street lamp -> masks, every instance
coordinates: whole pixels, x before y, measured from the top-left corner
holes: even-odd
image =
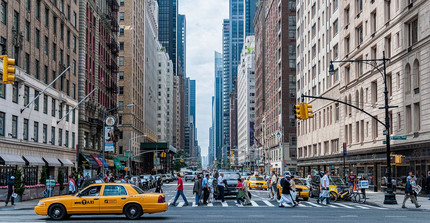
[[[128,150],[129,154],[131,151],[131,140],[132,140],[143,137],[147,137],[147,135],[143,134],[145,135],[140,135],[129,139]],[[130,174],[130,165],[131,159],[132,158],[128,157],[127,162],[128,171]]]
[[[118,106],[111,109],[103,111],[103,135],[102,137],[103,141],[102,148],[103,160],[105,160],[105,133],[106,135],[105,128],[106,118],[106,114],[110,112],[118,109],[123,107]],[[102,166],[102,172],[103,178],[105,177],[104,164]],[[133,104],[127,104],[126,107],[132,107],[135,105]]]
[[[386,137],[386,151],[387,161],[386,159],[387,165],[387,192],[384,199],[384,204],[397,204],[396,198],[392,188],[391,175],[390,144],[390,135],[389,130],[390,126],[389,117],[389,108],[393,108],[398,106],[389,106],[388,95],[387,81],[386,66],[386,61],[389,61],[390,59],[385,57],[385,50],[382,54],[382,59],[353,60],[330,61],[329,69],[329,73],[332,74],[335,72],[333,64],[335,62],[339,63],[343,62],[360,63],[365,63],[369,65],[378,70],[378,72],[382,75],[384,82],[384,92],[385,106],[380,108],[385,110],[385,126],[384,124],[385,129],[383,133]],[[378,65],[369,62],[376,62],[378,61],[382,61],[383,71],[380,70]]]

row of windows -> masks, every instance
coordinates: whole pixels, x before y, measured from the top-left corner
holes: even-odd
[[[11,124],[10,132],[6,135],[7,130],[6,127],[6,123],[9,121],[4,112],[0,112],[0,136],[8,136],[17,139],[30,140],[35,142],[39,142],[40,130],[41,125],[38,121],[33,121],[32,130],[32,135],[30,132],[30,123],[29,119],[24,119],[18,118],[18,116],[12,115],[10,120]],[[63,128],[58,128],[58,133],[55,127],[51,125],[50,138],[49,144],[53,145],[57,145],[61,147],[69,147],[73,148],[75,144],[75,137],[76,135],[74,131],[70,134],[68,130],[63,131]],[[47,144],[48,142],[48,124],[42,124],[42,143]],[[18,129],[22,129],[22,137],[18,137]],[[69,144],[70,140],[71,138],[71,144]],[[56,134],[58,134],[57,137],[56,139]]]
[[[335,140],[327,141],[320,143],[306,146],[299,148],[298,149],[298,157],[300,158],[313,156],[317,156],[333,154],[339,153],[341,151],[339,147],[339,139],[333,139]]]

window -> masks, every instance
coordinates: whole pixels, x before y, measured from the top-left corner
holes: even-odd
[[[371,82],[371,103],[373,104],[377,103],[377,96],[378,98],[377,91],[377,83],[378,82],[375,81]]]
[[[120,6],[124,6],[125,4],[125,0],[120,0]]]
[[[76,75],[76,60],[73,60],[72,65],[72,72],[75,77]]]
[[[62,137],[62,133],[63,131],[60,127],[58,134],[58,144],[61,148],[63,146],[62,143],[63,138]]]
[[[414,62],[412,72],[413,81],[413,85],[414,93],[419,93],[420,80],[419,63],[417,59]]]
[[[406,92],[410,92],[411,90],[412,79],[411,68],[409,64],[410,63],[406,64],[405,71],[405,90]]]
[[[18,12],[16,11],[14,11],[14,16],[13,20],[12,29],[17,31],[21,30],[18,28],[20,28],[19,26],[20,24],[19,19],[20,17]]]
[[[378,122],[374,119],[372,119],[372,135],[373,139],[377,139],[378,135]],[[375,118],[378,118],[376,115]]]
[[[35,95],[33,96],[38,98],[34,101],[34,110],[39,111],[39,97],[37,97],[39,95],[39,91],[35,90],[34,94]]]
[[[52,73],[52,80],[55,80],[56,78],[56,73],[54,70]],[[51,86],[55,89],[56,89],[56,83],[58,82],[53,82]]]
[[[40,80],[40,64],[38,60],[35,60],[35,72],[34,70],[35,74],[35,78],[39,80]]]
[[[296,16],[294,15],[289,15],[288,18],[288,38],[290,39],[294,39],[296,36]]]
[[[387,87],[388,93],[388,97],[391,97],[392,95],[392,76],[390,72],[389,75],[388,73],[386,77]]]
[[[119,71],[118,74],[119,81],[120,80],[124,80],[124,72],[123,71]]]
[[[7,3],[3,1],[1,1],[1,7],[0,16],[1,16],[0,18],[2,23],[5,24],[6,24],[7,20]]]
[[[6,96],[6,84],[0,84],[0,98],[5,98]]]
[[[84,190],[85,191],[80,192],[80,195],[78,196],[85,197],[94,197],[99,196],[101,188],[101,186],[91,186]]]
[[[26,26],[25,24],[26,28],[26,34],[25,32],[26,40],[26,41],[30,41],[30,31],[31,33],[30,28],[30,22],[28,21],[26,21]]]
[[[338,33],[338,20],[336,20],[333,24],[333,37],[335,37]]]
[[[346,67],[345,68],[345,84],[348,84],[350,81],[350,67],[348,66]]]
[[[36,28],[35,35],[35,46],[38,50],[40,47],[40,31],[37,29]]]
[[[119,15],[119,21],[124,21],[124,12],[120,12]]]
[[[76,40],[77,42],[76,36],[73,36],[73,40],[72,45],[73,43],[72,48],[73,46],[73,52],[76,52],[76,47],[77,43]]]
[[[292,44],[288,45],[288,50],[289,64],[289,68],[296,68],[296,52],[295,45],[290,45]]]
[[[69,113],[68,115],[69,111],[69,107],[70,106],[66,105],[66,113],[64,114],[67,114],[66,119],[67,123],[69,120]]]
[[[420,131],[421,120],[420,117],[420,103],[414,103],[414,116],[413,114],[414,122],[414,132],[416,132]]]
[[[356,11],[357,15],[359,13],[363,10],[363,0],[355,0],[356,2]]]
[[[124,51],[124,42],[120,42],[119,49],[120,47],[120,51]]]
[[[407,131],[405,132],[409,133],[412,132],[412,112],[411,105],[407,105],[409,106],[406,106],[406,129]]]
[[[104,196],[120,196],[127,195],[127,191],[126,190],[123,186],[117,185],[106,185],[104,189],[103,197]]]
[[[5,114],[4,112],[0,112],[0,136],[5,136],[5,124],[6,120],[5,118]]]
[[[370,22],[371,24],[370,23],[371,34],[374,34],[376,32],[377,22],[376,10],[374,10],[371,14],[370,18]]]
[[[339,55],[338,50],[338,44],[336,44],[333,48],[333,58],[336,59],[337,59]]]
[[[55,16],[53,16],[53,33],[55,37],[57,34],[57,17]]]
[[[52,117],[55,117],[56,115],[56,110],[55,112],[56,105],[56,101],[53,97],[52,99],[51,108],[51,113]]]
[[[39,123],[35,121],[34,123],[33,130],[33,136],[32,140],[35,142],[38,142],[38,138],[39,134],[38,133]]]
[[[51,145],[55,145],[55,127],[51,127],[51,142],[50,140]]]
[[[19,93],[18,82],[14,82],[12,86],[12,91],[13,95],[12,96],[12,100],[14,103],[18,103]]]
[[[49,28],[49,9],[47,8],[45,8],[45,26]]]
[[[59,117],[60,119],[63,118],[63,109],[62,111],[63,107],[63,103],[60,103],[59,106]]]
[[[45,143],[47,143],[47,136],[48,138],[47,133],[48,129],[47,131],[47,125],[45,124],[43,124],[43,143],[47,144]]]
[[[24,140],[28,140],[29,126],[28,127],[29,121],[28,119],[24,119],[23,126],[23,138]]]
[[[46,55],[48,55],[49,51],[49,40],[47,36],[45,36],[44,49],[45,56]]]
[[[349,6],[348,7],[344,9],[344,21],[346,25],[349,25],[350,9]]]
[[[125,57],[121,56],[117,59],[119,60],[118,65],[120,66],[124,66],[124,58]]]
[[[76,118],[75,113],[75,109],[73,109],[72,112],[72,123],[75,124],[75,116]]]
[[[384,9],[385,13],[385,22],[389,22],[391,18],[391,11],[390,13],[391,5],[391,0],[385,0],[385,5]]]
[[[346,37],[345,38],[344,44],[345,44],[344,46],[346,55],[347,54],[350,52],[350,37],[348,36]]]
[[[356,28],[356,45],[360,45],[363,41],[363,27],[364,26],[360,25]]]
[[[12,130],[11,134],[12,138],[17,138],[18,126],[18,117],[14,115],[12,115]]]
[[[65,142],[64,146],[67,147],[69,147],[69,131],[66,130],[65,133]]]
[[[385,38],[385,51],[386,55],[384,55],[388,58],[392,57],[391,56],[391,36],[389,36]]]
[[[363,69],[364,63],[360,62],[358,63],[356,63],[356,74],[357,78],[363,75]],[[357,60],[361,60],[364,58],[360,57],[358,58],[357,59]]]
[[[40,19],[40,11],[41,1],[40,0],[36,0],[36,18],[39,19]]]
[[[75,28],[76,27],[77,21],[77,16],[76,12],[73,12],[73,17],[72,24]]]
[[[119,36],[124,36],[124,32],[125,28],[122,26],[120,26],[119,31]]]
[[[46,95],[44,95],[44,102],[43,109],[43,113],[46,114],[48,113],[48,96]]]
[[[124,87],[122,86],[119,87],[119,92],[118,93],[119,95],[123,95],[124,93]]]
[[[76,84],[73,83],[72,86],[72,95],[73,99],[76,99]]]
[[[408,46],[412,46],[414,44],[418,41],[418,18],[415,19],[408,23],[407,27],[408,33]]]

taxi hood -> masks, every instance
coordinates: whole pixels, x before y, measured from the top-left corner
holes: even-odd
[[[71,197],[75,197],[72,195],[65,195],[61,196],[57,196],[46,198],[42,198],[44,199],[39,200],[39,202],[44,202],[56,200],[62,200],[66,199],[67,200],[73,198]]]

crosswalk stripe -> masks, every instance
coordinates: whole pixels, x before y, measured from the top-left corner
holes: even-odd
[[[372,208],[382,210],[387,210],[387,208],[382,207],[372,206],[364,204],[361,205],[369,208]]]
[[[309,202],[307,202],[305,203],[313,206],[316,207],[321,207],[323,206],[319,205]]]
[[[341,208],[332,204],[330,204],[329,207],[332,208]]]
[[[180,208],[180,207],[184,207],[182,206],[186,203],[185,202],[181,202],[176,206]]]
[[[305,205],[302,203],[297,205],[300,207],[311,207],[306,205]]]
[[[228,206],[227,202],[221,202],[222,206],[224,207],[228,207]]]
[[[274,205],[267,200],[263,200],[264,203],[268,206],[273,207]]]
[[[253,206],[258,207],[259,206],[255,201],[251,200],[252,207]]]
[[[343,204],[337,203],[335,205],[343,207],[350,209],[354,209],[354,208]]]
[[[361,205],[357,205],[358,208],[365,209],[371,209],[369,208]]]
[[[207,206],[209,207],[213,207],[213,203],[208,203]]]

